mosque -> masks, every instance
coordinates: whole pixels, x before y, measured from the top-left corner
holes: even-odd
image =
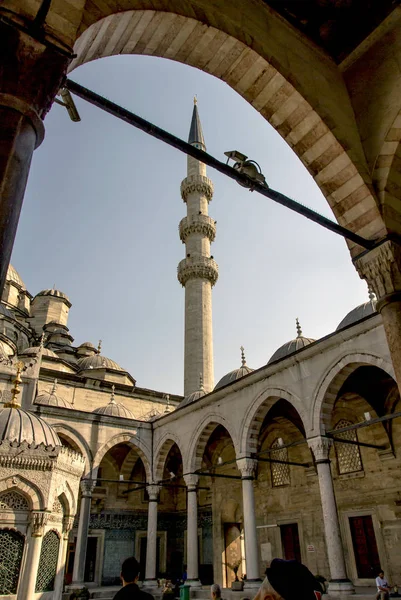
[[[259,368],[248,367],[243,348],[236,368],[215,383],[213,363],[212,290],[218,279],[218,266],[210,252],[217,225],[207,212],[214,192],[204,164],[188,156],[187,175],[180,186],[187,213],[179,224],[179,236],[185,247],[185,256],[178,266],[178,279],[185,291],[185,340],[184,397],[139,387],[133,376],[89,341],[76,346],[67,324],[72,301],[60,290],[48,289],[32,295],[15,269],[9,266],[0,308],[0,598],[60,600],[66,590],[118,585],[121,561],[133,553],[140,561],[145,588],[154,589],[160,576],[180,577],[185,565],[192,590],[215,581],[227,589],[227,599],[258,586],[268,561],[273,557],[296,558],[329,582],[329,594],[344,597],[371,583],[381,565],[391,583],[401,583],[401,419],[401,403],[381,315],[376,310],[375,295],[345,316],[335,331],[316,341],[304,335],[297,320],[295,338],[285,343]],[[198,148],[206,150],[198,109],[195,103],[188,141]]]

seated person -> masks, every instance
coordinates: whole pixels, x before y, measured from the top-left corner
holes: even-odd
[[[378,575],[378,577],[376,577],[376,583],[377,589],[376,600],[388,600],[390,591],[390,587],[387,580],[385,579],[384,575],[384,571],[381,569]]]

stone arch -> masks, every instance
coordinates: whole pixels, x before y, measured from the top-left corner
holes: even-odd
[[[308,425],[306,412],[301,401],[298,397],[284,389],[267,387],[264,391],[260,393],[249,407],[245,415],[240,436],[241,445],[240,448],[241,455],[249,456],[252,453],[256,453],[258,448],[258,440],[261,426],[270,408],[281,398],[290,403],[299,415],[306,431]]]
[[[54,500],[62,498],[61,504],[65,507],[65,516],[74,515],[76,512],[76,500],[69,484],[67,481],[65,481],[57,487],[54,496]]]
[[[144,465],[146,474],[146,480],[151,482],[151,467],[150,469],[151,462],[149,449],[144,442],[131,433],[130,432],[118,434],[114,436],[98,450],[94,458],[93,465],[93,474],[95,475],[103,457],[105,456],[109,449],[118,444],[125,443],[132,446],[138,453]]]
[[[206,416],[201,422],[193,433],[192,436],[192,441],[186,459],[186,465],[184,462],[184,472],[192,473],[201,468],[202,458],[208,441],[215,428],[219,425],[222,425],[226,430],[231,438],[236,456],[238,456],[238,446],[237,435],[232,429],[231,424],[223,417],[215,412]]]
[[[393,367],[391,363],[383,358],[375,355],[364,352],[347,354],[335,362],[322,377],[316,391],[312,405],[311,415],[312,423],[311,421],[312,430],[317,433],[324,433],[325,430],[330,429],[330,422],[332,410],[338,393],[346,379],[360,366],[368,365],[377,367],[384,371],[396,381]]]
[[[42,510],[46,508],[46,503],[42,492],[38,486],[32,482],[18,474],[7,477],[0,482],[0,493],[6,491],[11,491],[13,490],[23,495],[28,501],[30,510]]]
[[[294,68],[289,65],[288,56],[279,46],[262,48],[251,35],[245,34],[248,24],[244,18],[239,27],[232,27],[230,19],[217,19],[205,25],[204,8],[200,19],[192,18],[198,13],[190,10],[188,16],[156,9],[145,0],[141,4],[141,10],[128,10],[132,5],[97,20],[92,17],[84,22],[89,25],[73,47],[78,57],[72,62],[70,70],[97,58],[122,54],[149,55],[168,58],[198,68],[223,80],[242,96],[272,125],[291,147],[314,178],[332,209],[338,222],[363,236],[378,238],[386,233],[376,199],[370,191],[371,179],[363,152],[349,96],[340,73],[327,64],[316,63],[317,72],[328,69],[327,78],[321,75],[318,84],[328,92],[319,95],[316,86],[300,68],[296,47],[302,44],[302,53],[308,52],[308,64],[314,64],[319,58],[299,39],[286,32],[292,38],[287,50],[293,54]],[[260,33],[259,41],[269,46],[273,38]],[[350,249],[358,252],[353,243],[348,242]],[[281,29],[284,25],[277,20],[275,26]],[[269,15],[272,20],[276,19],[274,13]],[[146,10],[147,3],[152,10]]]
[[[163,479],[163,473],[166,460],[169,452],[174,444],[176,444],[180,451],[182,458],[183,456],[183,452],[181,447],[181,443],[178,437],[174,434],[170,432],[166,432],[161,439],[158,444],[155,450],[154,454],[155,458],[154,461],[154,477],[156,482]]]
[[[67,424],[61,423],[57,423],[51,426],[55,431],[67,440],[72,442],[71,446],[75,445],[78,447],[80,452],[85,459],[85,475],[89,472],[92,467],[93,461],[93,455],[91,449],[88,444],[84,437],[77,431],[72,427]]]

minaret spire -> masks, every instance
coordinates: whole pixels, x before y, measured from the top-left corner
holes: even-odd
[[[201,375],[205,392],[213,391],[214,383],[212,317],[212,286],[216,283],[218,276],[218,266],[210,254],[210,245],[215,239],[216,227],[215,222],[208,214],[208,205],[213,195],[213,184],[206,174],[206,164],[188,156],[187,165],[187,176],[181,184],[181,196],[187,207],[187,216],[182,219],[179,226],[180,238],[186,247],[186,258],[178,264],[178,280],[185,289],[185,336],[184,395],[187,396],[199,389],[199,375]],[[198,148],[205,151],[206,147],[199,114],[196,97],[195,97],[188,142]]]

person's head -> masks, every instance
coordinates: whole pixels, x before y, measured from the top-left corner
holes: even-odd
[[[221,589],[219,585],[217,584],[213,584],[211,587],[211,596],[212,600],[217,600],[221,598]]]
[[[285,600],[321,600],[322,589],[319,583],[314,576],[305,565],[295,560],[274,559],[266,570],[266,578],[258,595],[258,600],[275,600],[282,598]]]
[[[126,585],[130,583],[136,583],[139,578],[140,566],[137,560],[133,557],[130,557],[123,561],[121,572],[121,578],[123,581],[123,585]]]
[[[383,578],[384,576],[384,572],[381,568],[378,574],[380,578]]]

